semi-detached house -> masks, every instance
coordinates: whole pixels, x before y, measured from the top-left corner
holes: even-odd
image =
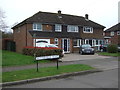
[[[89,44],[93,46],[98,46],[98,50],[101,43],[102,44],[104,40],[103,33],[103,31],[105,27],[101,25],[90,20],[89,19],[88,14],[85,15],[85,17],[72,15],[64,14],[62,14],[60,10],[56,13],[45,12],[41,12],[41,11],[37,13],[23,21],[12,28],[13,30],[14,36],[14,40],[16,44],[16,51],[18,52],[22,52],[23,47],[28,46],[35,46],[35,42],[37,47],[37,43],[41,41],[45,41],[51,44],[55,44],[56,45],[60,48],[63,48],[66,54],[67,53],[75,52],[79,51],[79,46],[82,44]],[[36,38],[36,43],[35,41]]]

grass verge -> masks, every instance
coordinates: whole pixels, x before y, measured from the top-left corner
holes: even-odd
[[[5,66],[17,66],[26,65],[35,64],[34,57],[25,55],[23,55],[19,53],[12,52],[3,50],[2,53],[2,64],[3,68]],[[43,60],[39,61],[39,63],[43,63],[52,62],[49,60]]]
[[[114,56],[116,57],[120,56],[120,52],[118,53],[114,53],[102,52],[97,53],[100,55],[109,56]]]
[[[73,72],[82,71],[95,69],[92,67],[87,65],[79,64],[71,64],[73,65],[69,65],[59,66],[59,67],[58,71],[56,67],[49,67],[39,68],[39,72],[36,72],[36,69],[30,69],[15,71],[7,72],[3,72],[2,75],[2,80],[3,82],[7,82],[16,81],[29,79],[41,77],[50,76],[61,74],[66,73]]]

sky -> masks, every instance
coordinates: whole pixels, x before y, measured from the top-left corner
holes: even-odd
[[[85,16],[85,14],[87,14],[89,15],[89,19],[106,27],[105,29],[109,28],[114,25],[118,23],[118,3],[120,0],[0,0],[0,7],[5,13],[6,18],[6,22],[8,26],[11,26],[17,22],[19,23],[20,22],[31,16],[40,11],[46,12],[50,12],[57,13],[58,10],[61,10],[63,14],[68,14],[80,16]]]

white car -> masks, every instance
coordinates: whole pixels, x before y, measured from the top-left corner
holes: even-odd
[[[53,47],[58,48],[56,45],[47,43],[38,43],[37,42],[36,47]]]
[[[41,42],[37,43],[36,42],[36,47],[50,47],[57,48],[59,47],[53,44],[52,44]],[[62,53],[64,56],[64,49]]]

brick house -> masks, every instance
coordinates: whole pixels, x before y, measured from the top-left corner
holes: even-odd
[[[111,27],[104,31],[105,35],[104,37],[105,39],[105,43],[108,44],[113,44],[120,45],[120,23],[117,24]]]
[[[101,25],[90,20],[89,21],[88,14],[85,15],[85,17],[72,15],[64,14],[63,15],[59,9],[58,13],[42,12],[41,11],[28,18],[20,23],[13,27],[14,40],[16,43],[16,51],[18,52],[22,52],[23,47],[28,46],[35,46],[35,37],[36,39],[36,44],[37,46],[37,42],[43,40],[41,41],[46,41],[51,44],[56,44],[59,48],[63,48],[66,53],[75,52],[76,52],[80,49],[78,49],[81,44],[90,44],[93,46],[98,46],[98,48],[100,44],[103,43],[104,39],[103,35],[103,31],[105,27]]]

